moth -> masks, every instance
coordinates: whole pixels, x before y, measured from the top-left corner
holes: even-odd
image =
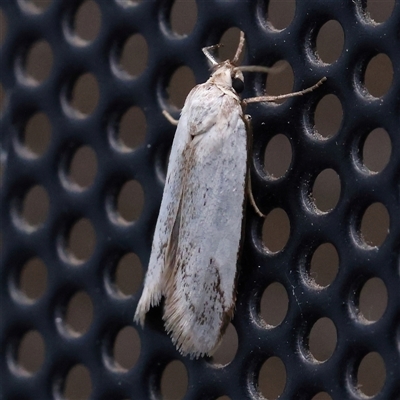
[[[234,59],[218,63],[211,53],[218,45],[202,48],[203,52],[212,65],[212,76],[204,83],[193,88],[187,97],[178,123],[171,151],[163,196],[154,235],[150,259],[141,297],[137,306],[134,321],[144,326],[145,315],[151,307],[158,305],[163,296],[165,300],[163,314],[164,325],[180,353],[195,358],[213,354],[217,348],[224,332],[234,313],[236,293],[237,266],[242,233],[243,218],[248,180],[248,117],[243,113],[247,103],[268,102],[304,94],[319,87],[325,78],[315,85],[302,91],[278,96],[262,96],[241,100],[239,95],[244,89],[243,71],[270,72],[269,68],[254,66],[236,66],[246,41],[242,31]],[[258,213],[260,213],[249,190],[249,198]],[[167,114],[167,119],[174,120]]]

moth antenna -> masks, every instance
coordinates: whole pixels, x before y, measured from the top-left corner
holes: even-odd
[[[324,77],[314,85],[310,87],[300,91],[286,94],[282,95],[272,96],[261,96],[245,99],[243,101],[244,105],[245,104],[260,102],[273,102],[278,100],[285,99],[298,96],[301,96],[307,93],[311,92],[316,89],[323,84],[323,82],[327,80],[327,79],[328,78]]]
[[[222,46],[221,44],[217,44],[215,45],[209,46],[202,48],[202,50],[204,54],[211,63],[214,66],[218,65],[218,63],[215,58],[210,52],[210,50],[213,50]]]
[[[231,61],[232,64],[236,64],[239,60],[239,58],[243,50],[245,42],[245,35],[243,31],[240,31],[240,37],[238,47],[236,51],[236,53],[234,57]]]
[[[286,64],[284,64],[274,67],[254,66],[238,66],[234,68],[234,71],[241,70],[239,71],[246,72],[252,72],[273,73],[277,73],[281,72],[286,68]]]

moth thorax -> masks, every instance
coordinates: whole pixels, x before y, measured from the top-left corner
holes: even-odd
[[[228,61],[226,61],[222,64],[219,64],[214,73],[212,74],[211,79],[212,82],[217,85],[224,86],[227,88],[232,89],[237,93],[241,93],[244,89],[244,80],[243,73]]]

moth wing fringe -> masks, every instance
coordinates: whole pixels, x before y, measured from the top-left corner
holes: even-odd
[[[150,289],[145,285],[134,316],[134,322],[139,323],[143,327],[144,325],[145,317],[150,308],[158,305],[160,302],[162,294],[158,287]]]
[[[203,328],[196,315],[191,309],[187,309],[186,303],[181,301],[186,295],[176,288],[176,268],[172,268],[173,273],[169,276],[165,286],[165,300],[163,316],[164,324],[166,330],[170,336],[173,343],[181,354],[185,356],[189,355],[193,360],[206,355],[211,356],[219,346],[223,335],[227,326],[233,317],[234,309],[234,302],[228,310],[224,308],[221,312],[220,317],[214,325],[215,330],[218,334],[214,335],[211,334],[200,342],[197,332]]]
[[[134,320],[135,322],[139,322],[143,328],[146,313],[148,312],[151,307],[157,306],[160,302],[162,295],[165,294],[168,283],[173,278],[176,252],[179,233],[178,226],[179,228],[180,210],[178,208],[177,216],[171,232],[171,237],[169,238],[165,253],[165,262],[162,273],[159,279],[159,281],[152,285],[146,281],[142,294],[135,313]]]
[[[165,307],[163,317],[165,329],[170,336],[173,343],[181,354],[185,356],[189,355],[191,359],[206,356],[212,356],[219,346],[223,335],[227,327],[233,316],[234,306],[229,310],[224,312],[221,319],[220,324],[218,324],[218,335],[213,341],[212,345],[209,343],[199,343],[198,339],[193,333],[198,328],[195,321],[193,321],[193,316],[189,317],[180,306],[181,302],[181,296],[175,295]]]
[[[171,268],[166,269],[169,273],[165,276],[165,281],[164,292],[165,300],[163,316],[164,324],[166,330],[170,336],[173,343],[181,354],[184,355],[190,354],[194,358],[202,357],[207,353],[203,352],[199,352],[196,347],[196,343],[192,340],[191,329],[193,316],[187,313],[187,311],[183,305],[182,300],[183,294],[176,289],[176,276],[177,272],[176,259],[176,248],[170,255]],[[175,232],[178,233],[178,227],[179,223],[175,223]]]
[[[185,356],[189,354],[191,358],[198,358],[206,355],[211,356],[218,346],[222,336],[221,333],[213,346],[201,345],[194,334],[196,328],[193,319],[193,314],[189,317],[181,307],[182,299],[181,295],[179,293],[175,293],[172,297],[169,302],[165,304],[163,319],[165,328],[170,336],[173,343],[181,354]]]

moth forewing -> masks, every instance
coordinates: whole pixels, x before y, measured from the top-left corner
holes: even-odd
[[[144,326],[145,315],[150,308],[159,304],[164,291],[169,270],[166,263],[167,247],[173,243],[173,228],[178,212],[183,186],[184,159],[183,154],[184,150],[190,141],[190,134],[181,127],[187,122],[187,112],[180,117],[181,128],[176,132],[170,154],[169,163],[163,195],[158,218],[154,234],[150,258],[144,284],[144,288],[136,310],[134,320]]]
[[[183,354],[195,358],[213,353],[220,343],[221,337],[233,315],[236,296],[235,287],[237,272],[237,266],[243,226],[243,216],[247,185],[249,181],[247,157],[250,150],[249,139],[248,116],[244,115],[243,109],[249,101],[240,101],[239,94],[243,88],[243,75],[241,69],[250,69],[235,66],[244,45],[244,35],[242,31],[234,60],[217,63],[209,52],[214,46],[204,48],[203,52],[213,65],[213,72],[207,82],[196,86],[188,95],[179,120],[171,151],[165,187],[155,230],[150,258],[142,295],[137,306],[134,320],[143,324],[147,311],[165,298],[163,317],[165,326],[178,350]],[[272,101],[276,98],[263,96],[261,101]],[[254,67],[254,70],[266,72],[266,67]],[[253,199],[250,195],[250,200],[257,210]]]
[[[178,349],[184,354],[189,354],[195,357],[211,354],[220,341],[221,332],[232,317],[234,304],[237,259],[241,235],[243,206],[247,168],[246,131],[237,97],[226,95],[220,96],[219,80],[200,85],[195,89],[196,96],[189,104],[190,119],[186,128],[191,132],[192,140],[183,153],[185,161],[184,180],[182,194],[180,199],[178,236],[173,271],[163,294],[165,298],[164,313],[165,325]],[[228,122],[228,117],[231,129],[226,129]],[[179,121],[177,135],[181,125]],[[214,116],[211,109],[216,111]]]

